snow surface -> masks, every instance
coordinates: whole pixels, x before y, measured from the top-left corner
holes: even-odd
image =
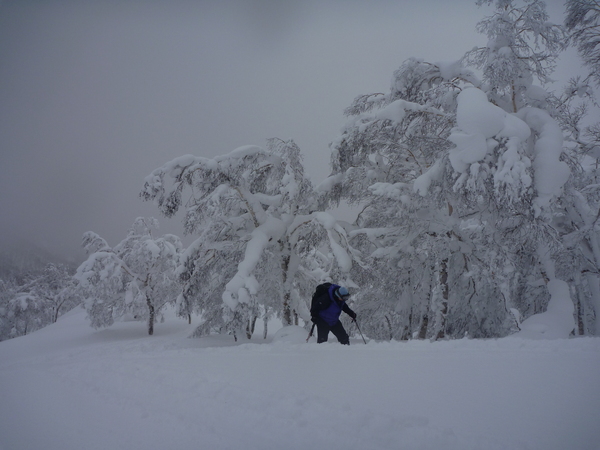
[[[364,343],[358,337],[347,348],[334,341],[326,344],[304,343],[305,335],[296,328],[277,332],[277,339],[234,342],[230,336],[212,336],[200,339],[187,338],[195,327],[170,315],[164,323],[156,324],[154,336],[148,337],[145,323],[121,322],[99,332],[89,327],[84,311],[78,308],[62,317],[57,323],[30,335],[0,343],[0,450],[212,449],[349,449],[493,450],[497,449],[590,450],[600,449],[600,338],[540,340],[510,339],[490,340],[463,340],[432,343],[427,341]]]

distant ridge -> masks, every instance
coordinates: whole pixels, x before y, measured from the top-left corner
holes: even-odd
[[[64,265],[74,270],[78,264],[58,256],[45,249],[41,246],[23,239],[14,239],[10,243],[4,242],[0,249],[0,279],[6,280],[13,279],[20,283],[23,281],[23,277],[33,275],[37,275],[41,273],[46,265],[51,263]]]

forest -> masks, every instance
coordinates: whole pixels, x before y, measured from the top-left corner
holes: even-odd
[[[404,61],[392,75],[389,91],[359,94],[345,110],[346,124],[330,145],[331,175],[315,185],[306,174],[301,150],[293,140],[269,139],[264,147],[245,146],[213,158],[185,154],[166,163],[141,180],[140,200],[154,202],[159,213],[168,218],[183,212],[185,232],[195,239],[185,248],[177,235],[157,235],[158,219],[139,217],[119,244],[112,246],[93,230],[84,234],[82,243],[89,257],[76,268],[55,262],[18,271],[3,270],[0,282],[0,340],[21,336],[48,325],[76,306],[83,305],[93,328],[107,327],[120,320],[143,320],[150,336],[167,305],[173,306],[182,320],[202,319],[192,336],[226,333],[250,339],[260,319],[264,338],[270,321],[310,328],[309,302],[316,285],[328,280],[347,287],[362,330],[372,340],[491,338],[516,334],[549,338],[600,335],[600,125],[596,92],[600,85],[600,4],[595,0],[566,0],[564,23],[551,23],[542,0],[477,0],[477,4],[494,5],[493,13],[476,24],[484,44],[468,49],[458,61],[441,63],[412,58]],[[549,90],[556,61],[568,47],[578,50],[584,74],[562,82],[560,91]],[[339,220],[334,211],[342,205],[356,211],[354,222]]]

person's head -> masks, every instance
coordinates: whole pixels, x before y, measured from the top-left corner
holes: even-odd
[[[349,299],[350,295],[346,287],[340,287],[336,289],[335,293],[336,297],[340,300],[346,301]]]

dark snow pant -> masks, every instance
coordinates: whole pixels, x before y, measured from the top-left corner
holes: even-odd
[[[317,339],[317,343],[322,343],[328,341],[328,336],[330,331],[334,334],[340,343],[345,345],[349,345],[349,337],[342,324],[339,320],[332,326],[328,325],[325,321],[321,319],[316,322],[318,335]]]

